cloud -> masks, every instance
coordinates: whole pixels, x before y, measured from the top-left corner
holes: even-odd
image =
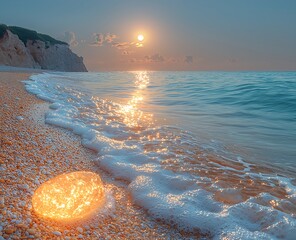
[[[114,48],[121,52],[121,55],[130,56],[127,60],[132,63],[155,63],[174,64],[178,64],[176,63],[183,64],[193,64],[194,60],[194,56],[179,56],[175,57],[169,56],[164,56],[159,53],[156,53],[139,57],[129,58],[133,55],[137,53],[136,49],[144,46],[142,42],[135,41],[131,42],[127,41],[118,41],[120,40],[116,34],[106,33],[107,34],[101,33],[94,33],[92,43],[89,45],[97,47],[103,47]]]
[[[123,52],[122,50],[122,55],[128,55],[132,54],[132,51],[130,51],[124,50]]]
[[[74,47],[78,45],[78,41],[76,40],[76,36],[74,32],[72,32],[68,31],[64,33],[64,35],[63,40],[69,44],[70,46]]]
[[[151,55],[145,56],[144,59],[148,62],[164,62],[165,60],[165,58],[161,55],[157,53],[153,55]]]
[[[127,42],[115,42],[111,45],[114,47],[115,47],[120,50],[124,50],[129,48],[131,47],[131,43]]]
[[[156,53],[152,55],[147,55],[141,58],[133,58],[129,60],[132,63],[161,63],[168,62],[168,59],[158,53]]]
[[[185,56],[184,62],[188,64],[189,64],[193,63],[194,59],[193,60],[193,56]]]
[[[138,42],[134,44],[136,45],[135,46],[138,48],[140,48],[144,46],[142,42]]]
[[[93,36],[93,40],[91,44],[89,45],[97,47],[108,46],[114,47],[119,50],[123,51],[127,51],[129,48],[129,50],[130,54],[132,52],[130,49],[135,48],[143,47],[144,46],[142,42],[129,42],[125,41],[121,42],[119,41],[115,41],[115,39],[118,39],[118,36],[114,34],[109,33],[105,34],[101,33],[94,33]],[[123,55],[127,55],[125,54],[123,53]]]
[[[116,40],[117,36],[114,34],[107,33],[104,38],[105,42],[110,43],[112,43],[115,38]]]
[[[132,63],[151,63],[168,64],[178,64],[182,63],[191,64],[194,62],[194,58],[193,56],[175,57],[168,56],[164,56],[158,53],[154,53],[156,54],[148,55],[138,58],[133,58],[129,59],[129,62]],[[126,55],[128,55],[127,53]]]
[[[102,46],[106,44],[112,44],[115,38],[116,40],[117,36],[114,34],[109,33],[105,34],[99,33],[94,33],[93,36],[94,39],[92,43],[90,44],[93,46],[101,47]]]
[[[93,46],[97,46],[99,47],[103,45],[104,39],[104,35],[100,33],[95,33],[93,34],[94,40],[91,44]]]

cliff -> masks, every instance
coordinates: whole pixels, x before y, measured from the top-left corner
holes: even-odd
[[[59,41],[45,34],[40,34],[35,31],[17,27],[8,27],[5,25],[0,25],[0,65],[5,65],[19,67],[37,68],[60,71],[85,72],[87,70],[83,62],[83,58],[78,56],[70,50],[69,46],[66,42]]]

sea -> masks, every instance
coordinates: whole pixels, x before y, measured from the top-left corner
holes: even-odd
[[[129,72],[99,72],[75,73],[47,72],[33,75],[25,82],[27,91],[50,103],[50,108],[44,117],[46,123],[65,128],[81,136],[82,145],[97,152],[97,162],[98,166],[113,175],[115,179],[127,182],[127,187],[135,204],[147,210],[148,214],[154,218],[165,222],[173,227],[190,232],[199,231],[215,239],[296,239],[296,72],[176,72],[154,71],[133,71]]]

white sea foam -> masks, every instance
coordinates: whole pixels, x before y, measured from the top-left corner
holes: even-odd
[[[242,159],[218,161],[210,157],[207,151],[195,153],[196,141],[190,134],[171,126],[158,126],[158,124],[141,122],[143,118],[143,113],[136,110],[126,119],[125,111],[127,107],[122,104],[91,96],[71,86],[71,82],[64,80],[59,80],[60,75],[46,73],[31,76],[30,80],[25,81],[27,90],[40,98],[51,102],[50,109],[44,118],[47,123],[68,129],[81,136],[83,145],[98,152],[98,166],[113,174],[115,178],[125,180],[129,182],[128,188],[135,203],[143,207],[155,218],[189,231],[197,230],[215,239],[275,239],[279,238],[292,239],[296,236],[296,222],[295,218],[296,208],[296,188],[287,177],[280,177],[271,173],[263,173],[253,170],[251,164],[245,163]],[[248,185],[243,188],[238,187],[237,178],[247,182],[251,185],[258,182],[265,186],[285,189],[287,196],[272,195],[263,191],[247,197],[242,193]],[[137,118],[138,129],[128,121],[135,116],[142,116]],[[227,182],[227,176],[234,177],[233,186]]]

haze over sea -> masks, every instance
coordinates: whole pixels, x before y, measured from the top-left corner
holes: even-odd
[[[296,72],[153,72],[140,71],[134,72],[68,73],[46,73],[32,76],[26,83],[27,90],[52,103],[46,117],[46,122],[69,129],[81,136],[83,145],[98,152],[98,164],[117,178],[128,181],[130,190],[135,203],[147,209],[152,216],[191,230],[197,225],[204,231],[225,236],[252,237],[292,237],[295,232],[296,197],[295,193],[296,153]],[[261,219],[257,218],[259,212],[266,214],[267,218]],[[238,215],[248,213],[249,217],[242,219]]]

